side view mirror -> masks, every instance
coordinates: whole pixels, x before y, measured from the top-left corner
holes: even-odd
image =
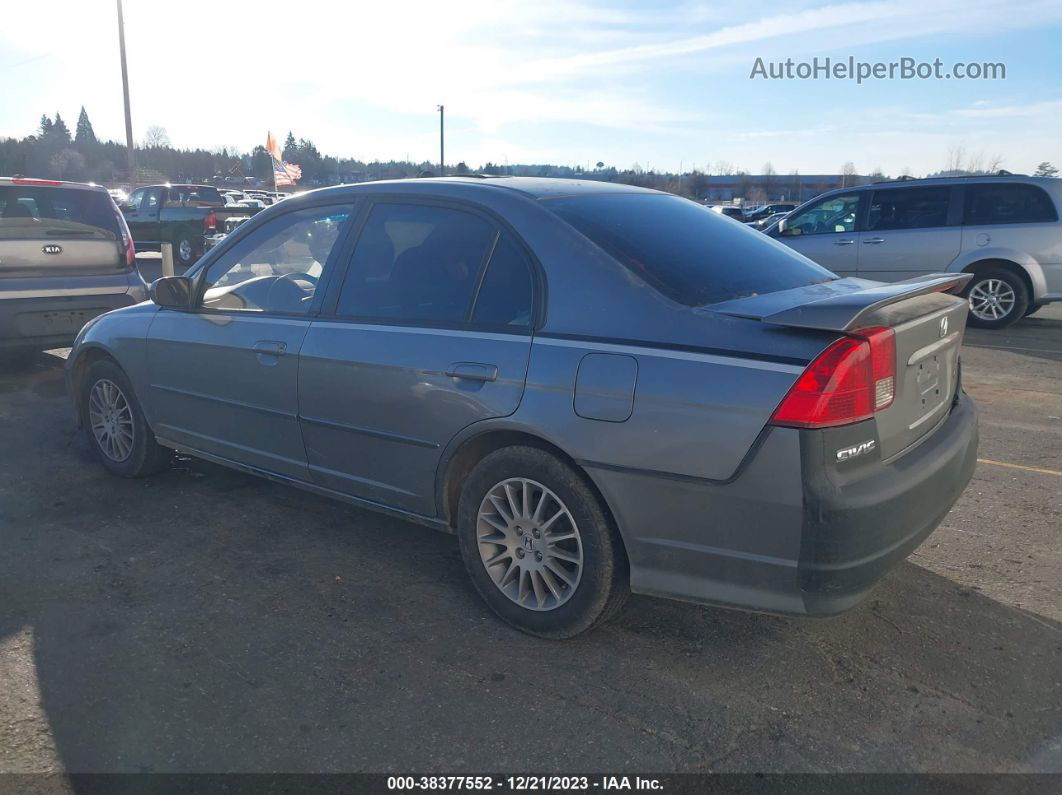
[[[191,307],[193,288],[193,282],[191,278],[184,276],[169,276],[157,279],[149,285],[148,294],[151,301],[164,308],[187,309]]]
[[[136,210],[135,206],[127,202],[122,202],[118,205],[121,212],[125,214],[128,214]]]

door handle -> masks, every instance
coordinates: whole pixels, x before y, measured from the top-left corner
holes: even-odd
[[[496,380],[498,375],[498,368],[494,365],[466,362],[459,362],[450,365],[446,372],[447,376],[466,380],[484,382],[492,382]]]
[[[261,355],[278,356],[283,355],[286,351],[286,343],[281,341],[257,341],[253,347],[253,351],[257,354]]]
[[[840,246],[852,245],[855,241],[852,239],[845,239],[841,240],[835,241],[835,245]]]
[[[871,238],[863,240],[863,244],[880,244],[885,242],[884,238],[876,237],[875,238]]]

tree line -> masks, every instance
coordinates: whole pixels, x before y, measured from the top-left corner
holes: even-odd
[[[0,138],[0,174],[92,182],[108,185],[127,184],[125,144],[98,140],[86,110],[82,105],[73,133],[58,111],[53,117],[43,113],[37,130],[23,138]],[[778,174],[769,161],[756,176],[723,160],[713,165],[680,174],[643,169],[638,163],[621,170],[598,161],[594,167],[541,164],[502,165],[488,162],[474,172],[479,173],[606,180],[660,189],[696,198],[707,196],[714,176],[739,185],[739,193],[747,199],[763,200],[800,195],[800,173]],[[241,181],[249,177],[266,186],[273,180],[271,158],[261,144],[249,152],[241,152],[235,147],[180,149],[172,146],[165,128],[153,125],[135,148],[139,184],[161,181]],[[439,163],[400,161],[365,161],[322,154],[311,140],[288,132],[281,152],[285,161],[299,165],[303,175],[300,186],[311,187],[341,183],[435,175]],[[961,147],[950,150],[948,167],[937,175],[992,173],[998,168],[1002,158],[968,157]],[[840,173],[842,184],[853,184],[860,178],[852,162],[845,162]],[[1037,176],[1054,176],[1059,172],[1047,161],[1037,166]],[[446,167],[447,174],[474,173],[465,162]],[[886,178],[878,168],[868,176],[871,180]]]

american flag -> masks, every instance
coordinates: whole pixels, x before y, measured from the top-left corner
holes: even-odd
[[[298,180],[302,177],[301,167],[295,164],[290,164],[274,157],[272,158],[274,178],[276,186],[294,186]]]
[[[275,184],[277,186],[293,186],[302,176],[301,168],[295,164],[290,164],[283,161],[280,148],[276,139],[272,136],[271,132],[267,132],[266,151],[271,155]]]

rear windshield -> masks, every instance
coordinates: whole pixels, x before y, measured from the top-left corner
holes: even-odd
[[[761,233],[686,199],[664,194],[610,194],[545,200],[543,204],[661,293],[685,305],[697,306],[819,283],[838,277]]]
[[[72,238],[117,240],[119,235],[118,217],[111,198],[103,191],[27,185],[0,185],[0,239],[43,239]]]

